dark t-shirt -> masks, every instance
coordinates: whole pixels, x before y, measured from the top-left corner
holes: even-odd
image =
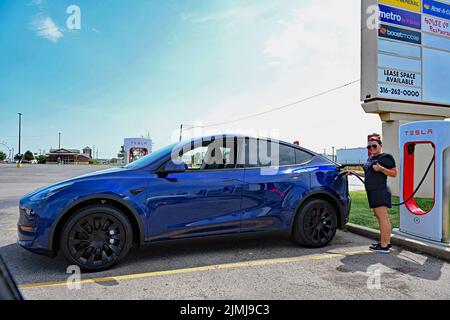
[[[370,156],[364,166],[365,178],[365,184],[366,190],[378,190],[387,188],[387,176],[381,172],[377,172],[373,170],[373,166],[377,163],[384,167],[388,169],[392,169],[396,167],[395,160],[392,155],[383,153],[377,156]]]

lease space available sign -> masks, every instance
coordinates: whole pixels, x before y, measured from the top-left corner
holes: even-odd
[[[378,72],[378,81],[393,85],[411,86],[420,87],[421,85],[421,76],[419,73],[406,71],[394,70],[387,68],[380,68]]]
[[[379,5],[379,13],[381,22],[391,23],[403,26],[412,28],[421,29],[421,18],[420,14],[415,13],[383,5]]]
[[[450,39],[450,21],[443,20],[438,18],[423,16],[422,18],[423,22],[422,26],[423,25],[422,29],[423,31],[432,33],[436,35],[449,37]]]

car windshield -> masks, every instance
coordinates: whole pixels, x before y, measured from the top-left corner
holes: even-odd
[[[152,153],[146,156],[127,165],[123,168],[130,169],[141,169],[148,166],[149,165],[154,161],[160,158],[166,154],[171,152],[171,150],[178,144],[176,143],[167,146]]]

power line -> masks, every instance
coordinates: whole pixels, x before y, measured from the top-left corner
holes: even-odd
[[[214,127],[241,121],[260,116],[270,113],[274,112],[294,106],[330,93],[344,88],[356,83],[357,83],[361,80],[359,79],[352,81],[336,87],[329,89],[308,97],[277,107],[261,112],[249,115],[239,118],[232,120],[221,122],[211,124],[202,126],[195,125],[187,128],[184,128],[180,131],[183,132],[188,131],[195,128],[205,128]],[[170,137],[166,139],[161,143],[164,143],[172,139],[172,137]]]
[[[298,104],[308,101],[313,99],[344,88],[353,84],[357,83],[361,80],[358,79],[336,87],[327,90],[319,93],[288,104],[277,107],[261,112],[246,116],[232,120],[221,122],[216,123],[203,126],[194,126],[197,127],[204,128],[220,126],[226,124],[228,124],[245,120],[263,115],[274,112],[291,107]],[[193,128],[188,128],[185,130],[189,130]]]

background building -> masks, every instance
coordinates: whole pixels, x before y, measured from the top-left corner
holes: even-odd
[[[51,149],[49,153],[46,154],[46,163],[58,163],[59,161],[65,164],[74,164],[78,163],[83,164],[88,164],[92,157],[92,149],[85,147],[82,154],[79,149],[63,149],[65,148],[57,149]]]

